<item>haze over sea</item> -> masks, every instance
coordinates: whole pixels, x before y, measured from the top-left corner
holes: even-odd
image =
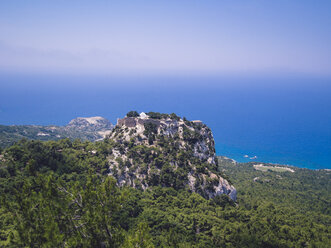
[[[117,119],[123,117],[128,111],[133,110],[148,112],[152,111],[168,113],[174,112],[191,120],[200,119],[212,129],[215,138],[217,154],[226,156],[241,162],[256,161],[284,164],[313,169],[331,169],[331,80],[326,78],[301,77],[289,76],[284,77],[266,76],[250,76],[242,77],[228,76],[200,77],[170,76],[134,76],[130,77],[100,76],[61,76],[2,73],[0,77],[0,124],[7,125],[19,124],[64,125],[75,117],[103,116],[115,124]],[[258,159],[250,159],[256,155]]]

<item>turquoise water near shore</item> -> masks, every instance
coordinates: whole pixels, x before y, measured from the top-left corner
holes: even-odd
[[[257,161],[285,164],[314,169],[331,168],[331,79],[290,77],[169,77],[161,76],[111,77],[89,76],[11,75],[2,73],[0,77],[0,124],[8,125],[17,124],[64,125],[74,118],[80,116],[102,116],[108,118],[111,122],[116,123],[117,118],[122,118],[129,110],[146,111],[154,111],[168,113],[174,112],[191,120],[200,119],[212,129],[216,144],[217,155],[224,155],[240,162]]]
[[[277,164],[292,166],[303,168],[314,169],[328,169],[331,167],[330,164],[329,156],[324,154],[321,152],[303,152],[299,154],[295,151],[270,151],[266,149],[252,149],[245,147],[244,149],[242,148],[233,147],[223,144],[218,143],[216,146],[216,150],[217,154],[233,159],[238,162],[261,162]]]

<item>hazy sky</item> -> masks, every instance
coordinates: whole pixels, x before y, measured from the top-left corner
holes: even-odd
[[[0,70],[16,72],[124,74],[144,73],[151,74],[215,74],[238,73],[247,74],[264,73],[287,73],[308,74],[320,76],[331,76],[331,0],[276,0],[272,1],[240,0],[203,0],[199,1],[189,0],[142,1],[136,0],[126,1],[122,0],[114,1],[70,1],[66,0],[48,1],[9,0],[0,2]]]

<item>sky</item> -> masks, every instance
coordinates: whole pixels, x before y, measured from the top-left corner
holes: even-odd
[[[279,0],[275,1],[239,0],[206,0],[202,1],[186,0],[149,1],[145,0],[119,1],[77,1],[73,0],[41,1],[11,0],[13,1],[0,1],[0,72],[48,73],[63,74],[132,75],[140,74],[193,75],[202,75],[291,74],[327,77],[331,76],[331,1],[327,0]]]

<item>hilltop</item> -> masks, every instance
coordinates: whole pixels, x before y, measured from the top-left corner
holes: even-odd
[[[145,189],[151,186],[159,185],[177,188],[175,189],[187,188],[208,198],[212,198],[218,195],[224,194],[228,195],[232,200],[236,200],[236,190],[217,169],[217,158],[215,152],[215,144],[211,130],[204,124],[200,121],[189,121],[174,114],[163,114],[152,112],[139,114],[133,111],[128,113],[123,119],[118,119],[117,124],[109,136],[109,138],[115,144],[109,155],[110,173],[116,178],[119,185],[128,185],[137,188]]]

